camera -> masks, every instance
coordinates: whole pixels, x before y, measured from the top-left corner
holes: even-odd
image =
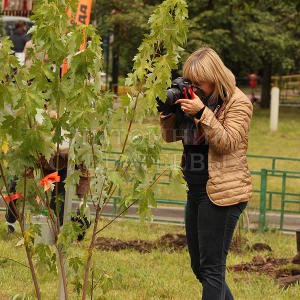
[[[186,79],[185,81],[183,77],[179,77],[172,81],[171,88],[167,89],[167,93],[166,104],[170,105],[174,105],[176,101],[176,100],[185,98],[192,99],[192,94],[191,96],[190,92],[192,88],[192,84],[188,81]],[[197,94],[200,98],[200,99],[204,99],[206,97],[205,96],[204,92],[200,89],[198,89]]]
[[[172,81],[171,86],[166,93],[166,101],[162,102],[158,97],[156,99],[158,112],[161,112],[166,115],[170,113],[176,113],[176,118],[179,123],[184,119],[184,114],[187,118],[191,117],[187,115],[181,110],[180,105],[175,104],[176,100],[181,99],[192,99],[191,90],[192,92],[192,86],[191,82],[186,80],[182,77],[179,77]],[[198,88],[196,93],[199,98],[206,103],[206,97],[204,91]]]

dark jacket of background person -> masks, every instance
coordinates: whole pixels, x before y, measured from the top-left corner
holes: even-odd
[[[22,21],[20,21],[16,23],[15,27],[15,31],[10,37],[10,38],[13,43],[13,51],[19,53],[24,51],[25,46],[26,42],[31,38],[27,35],[26,34],[26,28],[27,30],[25,23]]]

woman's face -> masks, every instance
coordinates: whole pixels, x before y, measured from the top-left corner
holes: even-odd
[[[199,89],[200,89],[204,92],[206,97],[207,97],[213,93],[214,89],[214,84],[213,84],[209,82],[200,81],[200,82],[197,83],[199,84],[192,84],[193,90],[197,95],[198,88]]]

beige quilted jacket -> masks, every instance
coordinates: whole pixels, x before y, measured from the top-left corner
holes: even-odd
[[[248,167],[246,155],[248,144],[248,134],[253,111],[253,107],[251,102],[245,94],[237,87],[232,97],[228,102],[224,102],[216,117],[212,111],[207,108],[205,108],[200,119],[194,118],[197,126],[198,130],[203,131],[209,143],[208,164],[209,177],[206,188],[208,196],[213,203],[220,206],[226,206],[248,201],[252,195],[252,190],[251,177]],[[162,135],[166,142],[172,142],[183,138],[175,127],[176,118],[175,114],[171,113],[165,116],[161,114],[160,120]]]

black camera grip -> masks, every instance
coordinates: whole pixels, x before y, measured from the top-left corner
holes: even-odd
[[[157,97],[156,99],[157,105],[157,111],[159,112],[161,112],[165,115],[167,115],[171,113],[175,113],[176,109],[176,106],[174,105],[170,105],[165,102],[165,103],[162,101]]]

